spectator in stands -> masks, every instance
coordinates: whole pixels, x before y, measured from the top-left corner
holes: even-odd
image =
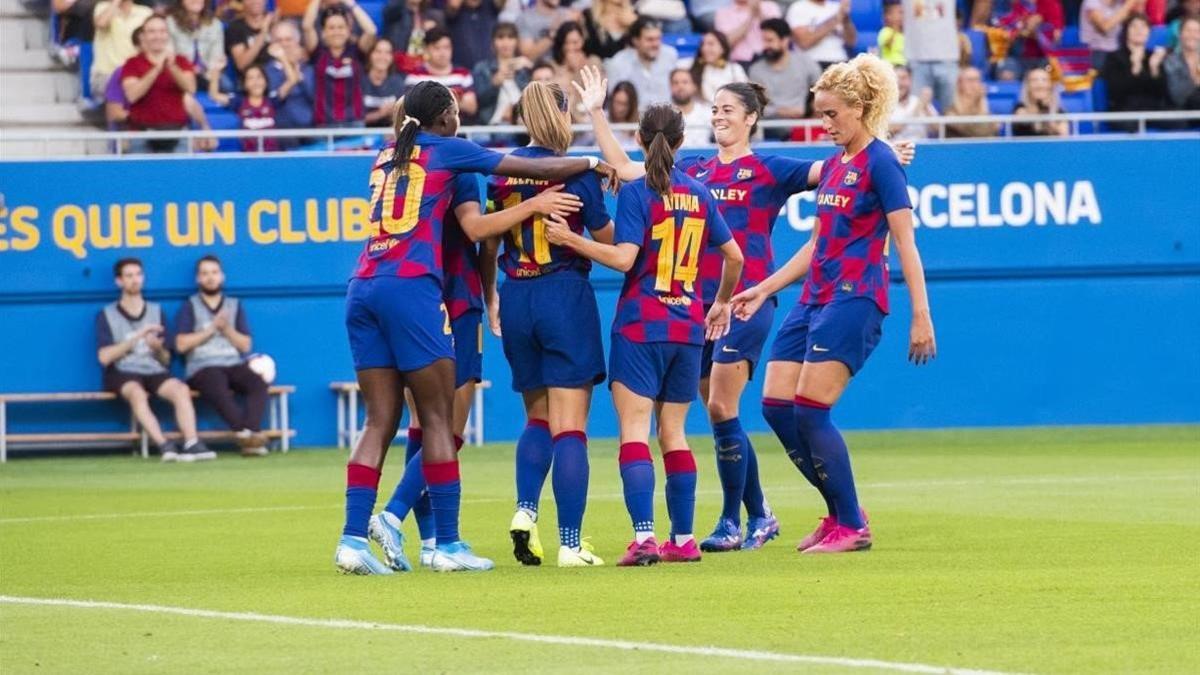
[[[761,26],[764,43],[762,58],[750,67],[748,79],[763,85],[770,94],[771,99],[764,109],[763,119],[803,119],[809,116],[809,97],[811,88],[819,78],[822,71],[815,61],[804,51],[791,49],[791,29],[784,19],[775,18],[762,21]],[[790,136],[790,130],[774,128],[764,130],[765,137],[772,140],[787,140]]]
[[[1140,11],[1145,6],[1145,0],[1083,0],[1079,25],[1080,40],[1090,48],[1093,67],[1099,70],[1103,68],[1105,61],[1110,54],[1117,51],[1121,25],[1131,15]]]
[[[445,16],[440,10],[430,8],[430,0],[389,0],[383,11],[384,36],[392,43],[396,54],[398,69],[402,72],[408,72],[420,66],[423,60],[425,37],[426,32],[436,27],[445,25]]]
[[[1063,112],[1058,94],[1047,71],[1041,68],[1033,68],[1025,72],[1019,98],[1012,113],[1017,116],[1058,114]],[[1068,122],[1062,121],[1014,122],[1012,126],[1012,133],[1016,136],[1068,136],[1070,131]]]
[[[747,82],[746,72],[741,65],[729,59],[730,51],[729,43],[725,35],[717,31],[711,31],[703,35],[697,54],[691,61],[690,68],[696,81],[700,83],[700,97],[710,107],[717,91],[720,87],[733,82]]]
[[[554,36],[560,25],[568,21],[574,21],[579,18],[577,13],[561,6],[560,0],[537,0],[532,7],[521,12],[515,23],[520,37],[520,51],[525,57],[535,61],[546,55],[553,45]]]
[[[672,103],[684,117],[685,130],[683,147],[693,147],[709,145],[711,136],[711,105],[697,98],[699,89],[692,71],[686,68],[677,68],[670,74],[670,87]]]
[[[271,44],[267,51],[271,58],[265,70],[269,86],[269,97],[276,102],[276,126],[284,129],[308,128],[312,126],[315,96],[315,77],[312,66],[308,62],[307,53],[302,45],[300,31],[293,22],[277,22],[271,33]],[[280,139],[284,148],[294,145],[298,142],[293,139]]]
[[[948,109],[953,103],[957,78],[960,49],[955,3],[935,0],[904,0],[903,7],[904,50],[908,68],[912,74],[913,88],[918,94],[928,88],[932,91],[934,101],[940,110]]]
[[[196,264],[197,291],[184,302],[176,316],[175,349],[183,356],[188,384],[199,392],[201,399],[213,406],[231,431],[235,432],[244,457],[267,455],[266,438],[260,433],[263,415],[268,401],[268,384],[246,364],[243,357],[251,351],[252,339],[244,308],[238,299],[225,295],[223,287],[225,277],[219,259],[213,255],[204,255]],[[245,398],[244,408],[237,403],[237,394]],[[255,67],[247,72],[258,72],[261,78],[261,69]]]
[[[1168,28],[1168,36],[1167,47],[1174,50],[1179,44],[1183,20],[1193,18],[1200,20],[1200,0],[1181,0],[1169,11],[1166,17]]]
[[[94,42],[95,30],[93,16],[96,4],[95,0],[51,0],[50,7],[52,12],[58,16],[58,29],[56,34],[51,36],[55,43],[51,50],[56,59],[68,66],[73,66],[78,59],[80,44]],[[90,77],[90,73],[85,73],[83,77]]]
[[[364,117],[362,83],[364,68],[364,55],[369,52],[375,41],[376,26],[366,12],[352,0],[342,0],[342,4],[320,10],[320,0],[310,0],[304,19],[304,44],[311,54],[315,83],[315,94],[313,122],[315,126],[349,128],[362,126]],[[351,22],[352,16],[362,30],[362,34],[357,41],[353,40]]]
[[[624,48],[627,32],[637,18],[631,0],[593,0],[592,6],[582,13],[582,22],[586,33],[585,52],[603,59],[610,58]],[[574,91],[572,86],[568,91]]]
[[[470,70],[479,62],[490,57],[489,45],[481,37],[491,35],[498,20],[499,14],[507,0],[446,0],[445,5],[446,24],[449,30],[454,50],[454,65]]]
[[[452,59],[453,45],[447,32],[439,27],[426,32],[425,63],[407,76],[405,86],[407,91],[421,82],[431,80],[441,83],[454,94],[458,102],[460,113],[465,123],[472,123],[478,110],[478,105],[471,73],[464,68],[454,66]]]
[[[636,91],[636,101],[640,103],[639,111],[649,105],[657,103],[666,103],[669,99],[669,78],[678,61],[678,54],[672,46],[662,44],[663,31],[661,25],[652,19],[640,17],[629,29],[630,45],[610,59],[607,69],[611,92],[619,82],[629,82]]]
[[[620,81],[610,91],[606,104],[606,109],[610,123],[615,124],[637,124],[639,120],[639,96],[637,88],[630,81]],[[624,147],[636,147],[635,131],[614,130],[614,135]]]
[[[906,66],[895,66],[899,96],[897,105],[890,119],[890,130],[893,140],[917,140],[929,138],[933,130],[929,125],[909,123],[910,118],[937,117],[939,113],[932,103],[933,91],[928,86],[917,92],[913,92],[913,76]]]
[[[790,6],[787,13],[787,22],[791,26],[793,41],[824,69],[831,64],[847,60],[847,48],[854,48],[857,40],[857,30],[850,16],[850,0],[799,0]]]
[[[268,95],[268,82],[263,65],[251,64],[243,74],[242,92],[236,108],[242,130],[255,131],[269,130],[276,127],[277,121],[276,103]],[[278,138],[269,137],[260,139],[251,137],[241,139],[242,150],[246,152],[255,152],[260,151],[271,152],[280,150]]]
[[[169,374],[170,354],[162,309],[160,305],[145,300],[142,293],[144,282],[144,267],[137,258],[123,258],[114,265],[114,279],[122,294],[118,300],[104,307],[96,316],[97,358],[103,369],[103,389],[118,394],[128,402],[138,423],[157,447],[164,462],[209,460],[216,457],[199,439],[190,391],[184,383]],[[184,440],[182,447],[165,436],[149,404],[151,393],[169,402],[174,406],[176,421]]]
[[[877,42],[880,58],[896,66],[903,66],[907,64],[905,53],[905,38],[903,30],[905,8],[900,0],[890,0],[884,4],[883,13],[883,26],[877,36]]]
[[[1169,99],[1172,107],[1184,110],[1200,110],[1200,18],[1188,16],[1179,23],[1179,44],[1166,59],[1163,64]],[[1198,125],[1194,120],[1192,126]]]
[[[185,56],[190,60],[197,75],[197,88],[207,92],[214,101],[222,105],[228,104],[228,97],[221,92],[221,76],[227,62],[225,52],[223,25],[215,18],[207,0],[177,0],[167,18],[167,25],[175,53]]]
[[[492,57],[477,64],[471,73],[479,108],[478,114],[480,122],[486,124],[514,124],[513,107],[519,100],[522,91],[531,79],[532,62],[518,53],[519,36],[514,23],[497,23],[492,33]]]
[[[1032,68],[1042,68],[1047,64],[1048,56],[1058,45],[1063,27],[1063,13],[1060,0],[1014,0],[1007,7],[1000,3],[995,4],[993,23],[995,27],[1007,33],[1008,46],[1004,53],[1006,60],[1015,61],[1018,70],[1023,72]]]
[[[683,0],[637,0],[635,7],[638,15],[658,22],[665,33],[680,34],[686,34],[692,32],[692,23],[688,16],[688,8]],[[710,2],[693,0],[693,5],[700,4],[714,5]],[[710,8],[703,8],[705,12],[715,12],[715,5]],[[711,23],[711,16],[707,17]]]
[[[761,24],[764,20],[782,17],[782,11],[777,3],[770,0],[735,0],[730,4],[725,4],[715,12],[713,23],[715,29],[726,35],[731,46],[729,58],[747,67],[764,49]]]
[[[252,64],[265,64],[269,57],[267,50],[271,30],[276,21],[275,15],[266,11],[266,0],[244,0],[241,14],[227,25],[224,38],[225,46],[229,53],[229,57],[239,74]]]
[[[945,116],[985,116],[990,114],[985,89],[980,71],[976,67],[966,66],[959,71],[954,102],[945,112]],[[991,137],[999,135],[1000,125],[995,122],[983,122],[981,123],[959,123],[946,125],[946,137]]]
[[[716,24],[716,16],[720,9],[728,6],[729,0],[690,0],[687,2],[688,8],[688,13],[691,17],[695,32],[702,33],[714,30],[722,30]],[[692,31],[692,27],[679,32],[687,33]],[[641,9],[639,2],[639,13]]]
[[[364,94],[365,124],[369,127],[391,127],[395,103],[405,92],[405,76],[396,72],[393,46],[386,38],[377,40],[368,56],[367,71],[364,76],[362,86]]]
[[[534,64],[530,72],[530,77],[531,81],[546,82],[546,83],[553,82],[556,76],[556,72],[553,64],[545,60],[540,60]]]
[[[551,56],[556,68],[556,81],[562,89],[568,95],[569,107],[573,123],[587,123],[590,118],[589,112],[580,105],[578,93],[572,85],[584,67],[589,66],[601,67],[601,59],[584,51],[585,37],[581,24],[569,20],[558,27],[551,50]]]
[[[1147,45],[1150,33],[1149,19],[1143,14],[1133,14],[1125,22],[1119,47],[1106,61],[1101,74],[1107,85],[1108,110],[1114,112],[1154,111],[1163,109],[1166,96],[1166,84],[1162,66],[1167,54],[1166,49],[1160,46],[1148,51]],[[1115,122],[1110,125],[1116,129],[1135,131],[1138,125],[1134,122]]]
[[[154,14],[142,24],[140,36],[141,51],[126,61],[122,67],[122,89],[129,104],[128,127],[133,130],[183,130],[189,121],[184,98],[196,92],[196,77],[188,59],[173,52],[165,18]],[[133,142],[134,152],[173,152],[180,148],[179,138],[171,139],[137,140]]]
[[[90,90],[94,99],[101,103],[109,79],[115,70],[139,52],[132,39],[134,30],[140,27],[154,13],[150,8],[136,4],[131,0],[106,0],[95,5],[93,16],[94,29],[93,62],[90,74]]]

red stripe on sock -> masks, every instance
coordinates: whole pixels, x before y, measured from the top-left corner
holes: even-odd
[[[549,430],[549,425],[547,420],[532,418],[527,421],[527,426],[540,427],[544,429]]]
[[[691,451],[687,449],[675,450],[665,453],[663,460],[666,474],[691,473],[695,473],[697,469],[694,457]]]
[[[456,459],[452,461],[433,464],[423,464],[422,469],[427,484],[434,485],[438,485],[450,483],[460,480],[459,463]]]
[[[799,395],[794,398],[795,405],[798,405],[812,408],[828,410],[832,408],[830,405],[813,400]]]
[[[764,397],[762,400],[762,405],[772,407],[792,407],[793,403],[787,400],[774,398]]]
[[[556,442],[562,439],[573,437],[577,438],[586,444],[587,441],[587,437],[585,432],[578,430],[563,431],[554,436],[552,440]]]
[[[465,443],[465,439],[463,437],[456,434],[454,437],[456,451],[460,451]]]
[[[621,443],[619,457],[619,461],[622,465],[638,461],[643,461],[652,462],[648,444],[639,442]]]
[[[377,490],[381,473],[379,469],[373,468],[366,465],[354,463],[349,463],[347,466],[347,488],[368,488]]]
[[[407,432],[407,437],[420,443],[423,439],[423,433],[422,428],[410,427]]]

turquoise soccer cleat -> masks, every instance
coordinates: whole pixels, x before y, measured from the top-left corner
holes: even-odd
[[[343,535],[336,549],[334,561],[337,568],[342,574],[367,575],[384,575],[393,574],[393,570],[379,560],[371,553],[367,539],[358,537]]]
[[[430,565],[433,570],[439,572],[472,571],[486,571],[494,569],[493,561],[475,555],[467,543],[461,541],[450,544],[437,546],[433,554]]]
[[[411,571],[412,567],[403,550],[404,542],[404,536],[400,528],[401,522],[393,514],[386,512],[371,516],[369,523],[368,534],[370,539],[380,546],[384,554],[386,563],[393,571]]]

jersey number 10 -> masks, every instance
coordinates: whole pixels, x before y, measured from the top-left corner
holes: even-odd
[[[670,294],[673,281],[680,281],[687,292],[693,292],[700,262],[700,248],[704,230],[705,220],[701,218],[691,217],[684,218],[677,243],[674,215],[669,217],[652,226],[651,235],[652,239],[660,242],[657,258],[655,291]]]
[[[533,262],[539,265],[545,265],[551,262],[550,244],[546,235],[546,227],[542,214],[532,216],[533,254]],[[524,245],[522,231],[525,223],[521,223],[511,228],[511,233],[515,247],[520,253],[519,261],[524,263],[531,261]],[[502,204],[505,209],[515,208],[522,202],[522,196],[518,193],[512,193],[503,200]]]

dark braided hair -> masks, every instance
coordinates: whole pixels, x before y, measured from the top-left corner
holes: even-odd
[[[407,165],[413,150],[417,133],[422,129],[429,130],[440,116],[453,105],[454,99],[450,90],[443,85],[433,81],[423,81],[414,86],[402,99],[402,104],[396,106],[394,117],[394,130],[396,138],[392,159],[396,170],[392,173],[397,177],[407,174]],[[406,123],[409,118],[415,119],[419,124],[410,121]]]
[[[638,134],[645,149],[645,158],[646,184],[657,194],[665,196],[669,193],[671,188],[670,173],[674,165],[674,152],[682,144],[685,128],[682,115],[672,106],[660,104],[648,107],[641,117]]]

